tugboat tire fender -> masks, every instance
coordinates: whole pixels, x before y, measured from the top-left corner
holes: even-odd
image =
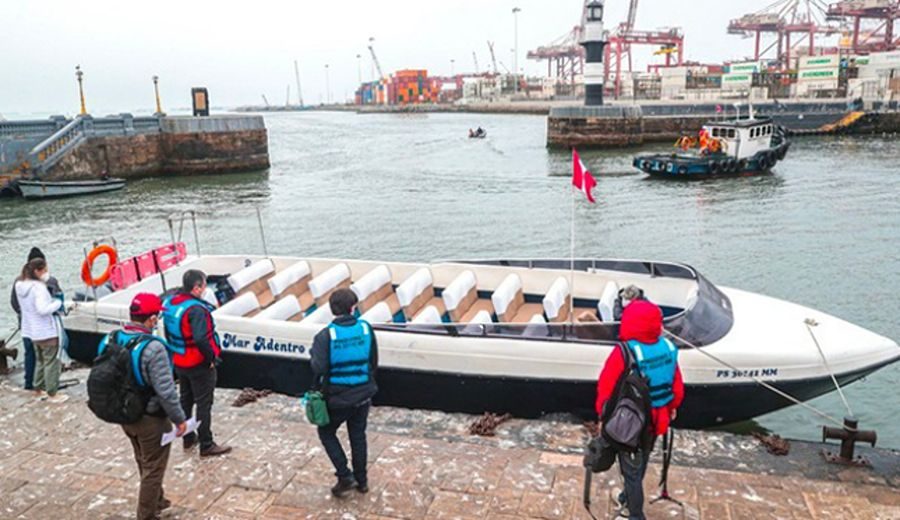
[[[721,168],[722,166],[720,162],[718,161],[710,161],[709,164],[709,169],[711,173],[716,174],[721,172]]]
[[[747,166],[747,160],[745,159],[740,159],[737,163],[737,171],[744,171]]]
[[[688,169],[687,166],[683,165],[680,165],[677,170],[678,174],[683,175],[687,174],[688,173]]]
[[[725,165],[725,169],[728,173],[732,173],[736,171],[736,163],[735,159],[731,158],[728,158]]]

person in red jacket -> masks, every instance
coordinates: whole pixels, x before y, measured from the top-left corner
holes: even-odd
[[[684,396],[684,386],[677,360],[677,347],[670,341],[662,336],[662,313],[659,307],[646,300],[634,300],[623,310],[620,328],[620,340],[628,347],[640,373],[649,380],[650,397],[653,408],[651,415],[652,441],[635,453],[620,452],[618,456],[625,487],[618,497],[620,507],[627,506],[628,519],[643,520],[643,488],[642,483],[656,436],[664,435],[675,418]],[[615,348],[608,357],[600,374],[597,386],[596,411],[602,418],[604,407],[611,397],[618,381],[625,371],[625,361],[620,348]]]

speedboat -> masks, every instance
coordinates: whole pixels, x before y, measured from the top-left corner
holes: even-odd
[[[731,175],[741,175],[767,172],[786,156],[790,143],[783,128],[777,125],[768,117],[756,118],[751,110],[749,118],[710,122],[703,126],[697,137],[681,136],[674,145],[681,150],[675,153],[642,154],[633,158],[633,166],[652,176],[684,179]]]
[[[24,198],[29,199],[59,198],[115,191],[124,188],[126,180],[118,178],[101,178],[94,180],[68,181],[50,181],[21,179],[16,181],[16,185]]]
[[[690,266],[671,262],[598,259],[558,259],[447,261],[416,263],[258,255],[188,255],[185,245],[179,242],[123,260],[111,267],[109,290],[70,303],[65,325],[70,339],[70,357],[90,364],[102,336],[127,323],[131,298],[139,292],[165,293],[178,285],[186,269],[200,269],[209,276],[207,299],[217,307],[213,314],[223,353],[218,382],[223,387],[266,389],[297,396],[311,386],[310,351],[314,336],[332,320],[327,298],[338,288],[349,287],[359,296],[359,313],[376,330],[379,352],[377,405],[471,413],[495,412],[530,418],[557,412],[591,417],[598,374],[617,339],[616,304],[621,289],[633,285],[663,309],[665,326],[679,347],[679,362],[687,389],[677,423],[684,427],[709,427],[745,420],[788,406],[790,402],[756,384],[760,379],[804,401],[834,390],[831,375],[845,385],[900,359],[900,348],[895,341],[814,309],[742,290],[716,286]]]

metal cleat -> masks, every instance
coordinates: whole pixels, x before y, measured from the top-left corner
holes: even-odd
[[[855,442],[861,442],[870,443],[873,448],[876,444],[877,436],[876,431],[863,431],[858,429],[858,420],[854,417],[845,417],[843,428],[823,426],[823,442],[829,439],[841,439],[840,453],[836,454],[826,449],[822,453],[826,462],[859,467],[871,467],[871,463],[865,456],[854,456]]]

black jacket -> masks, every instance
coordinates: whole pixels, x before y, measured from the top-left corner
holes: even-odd
[[[311,365],[313,373],[313,388],[324,390],[329,408],[351,408],[359,405],[371,399],[377,392],[378,388],[375,380],[375,376],[378,365],[378,350],[376,336],[373,330],[369,367],[369,382],[356,386],[328,385],[326,379],[329,370],[330,356],[330,338],[329,329],[326,327],[315,336],[311,353]],[[358,321],[352,315],[343,315],[334,319],[335,324],[345,326],[353,325]]]

